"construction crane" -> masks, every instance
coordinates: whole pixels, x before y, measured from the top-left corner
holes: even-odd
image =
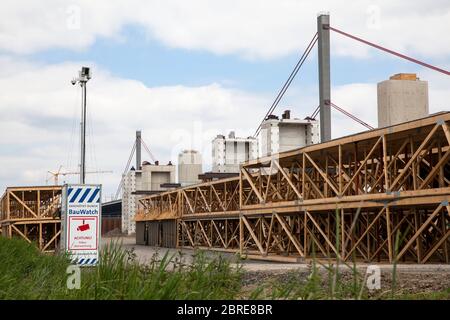
[[[59,176],[74,175],[78,175],[81,173],[79,172],[74,172],[76,171],[70,172],[72,171],[65,172],[61,172],[62,166],[60,166],[57,172],[48,171],[48,173],[52,175],[54,180],[54,184],[57,185],[58,185],[59,181],[58,182]],[[88,174],[92,174],[96,173],[100,174],[107,173],[113,173],[113,171],[107,170],[100,170],[98,171],[88,171],[84,173]],[[50,179],[47,179],[46,182],[47,184]]]

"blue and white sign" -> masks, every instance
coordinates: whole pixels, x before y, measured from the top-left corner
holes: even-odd
[[[63,189],[62,236],[62,244],[64,248],[70,255],[74,263],[81,265],[96,265],[98,261],[98,255],[100,244],[101,202],[101,185],[65,185]]]

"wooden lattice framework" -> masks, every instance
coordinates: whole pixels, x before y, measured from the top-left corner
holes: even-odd
[[[30,243],[35,243],[38,248],[44,252],[53,252],[57,248],[59,243],[61,222],[60,218],[61,210],[61,186],[45,186],[41,187],[8,187],[0,200],[0,223],[2,235],[6,237],[20,237]]]
[[[142,198],[136,221],[176,219],[178,224],[178,247],[196,247],[232,251],[263,258],[338,258],[348,261],[353,259],[370,262],[389,261],[425,263],[430,262],[449,263],[450,247],[450,112],[445,112],[421,119],[385,128],[377,129],[247,162],[242,165],[239,178],[225,179],[186,187]]]

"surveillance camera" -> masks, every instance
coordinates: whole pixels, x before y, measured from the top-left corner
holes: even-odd
[[[72,85],[75,85],[76,84],[76,80],[74,79],[72,80],[71,81]]]

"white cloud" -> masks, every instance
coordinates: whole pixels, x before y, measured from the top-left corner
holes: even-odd
[[[341,108],[349,112],[373,127],[377,127],[377,91],[376,84],[362,83],[356,83],[334,87],[332,90],[332,101]],[[364,126],[350,119],[346,116],[334,109],[332,109],[332,136],[335,138],[367,130]]]
[[[210,142],[216,134],[236,130],[238,135],[251,136],[259,118],[253,114],[262,114],[268,101],[264,96],[250,94],[216,84],[197,87],[176,86],[148,88],[139,81],[117,78],[93,65],[93,78],[88,84],[88,113],[89,119],[87,161],[89,170],[113,170],[114,174],[88,176],[88,181],[105,183],[105,194],[109,195],[114,192],[120,180],[120,175],[127,161],[134,139],[135,130],[142,129],[144,139],[154,155],[163,163],[171,161],[175,164],[178,152],[185,148],[195,148],[201,150],[206,163],[211,160]],[[78,138],[80,99],[80,88],[71,86],[70,80],[76,73],[83,62],[65,63],[54,65],[38,65],[3,57],[0,61],[0,71],[7,65],[12,68],[16,67],[16,73],[0,73],[0,85],[6,94],[0,96],[0,190],[9,185],[42,185],[49,176],[47,170],[56,171],[60,165],[64,166],[63,170],[76,171],[78,163]],[[76,181],[77,176],[70,176],[68,181]]]
[[[106,196],[114,193],[127,160],[134,139],[135,129],[143,130],[143,137],[155,156],[163,163],[170,161],[176,163],[177,152],[186,147],[201,150],[205,164],[211,161],[210,141],[216,134],[236,130],[237,136],[248,136],[252,134],[273,98],[272,95],[255,94],[214,84],[196,87],[179,86],[147,87],[139,81],[115,77],[91,63],[87,63],[93,67],[93,78],[88,84],[88,114],[90,121],[88,128],[88,147],[87,158],[89,170],[113,170],[115,174],[89,175],[87,181],[104,183]],[[71,86],[70,80],[85,62],[70,62],[53,65],[41,65],[10,57],[0,57],[0,86],[5,93],[0,96],[0,190],[9,185],[42,185],[49,176],[47,170],[57,170],[60,165],[64,166],[63,170],[77,170],[78,158],[78,138],[80,99],[80,88]],[[372,125],[377,126],[376,83],[354,83],[332,87],[332,101]],[[448,109],[450,78],[422,69],[416,69],[417,75],[429,81],[430,113]],[[305,87],[300,90],[294,87],[276,110],[278,115],[286,105],[293,106],[293,117],[303,117],[311,113],[317,100],[317,87]],[[332,128],[333,138],[362,131],[365,128],[333,110],[332,115]],[[67,176],[68,181],[76,181],[76,176]]]
[[[374,127],[378,126],[377,105],[377,87],[376,83],[352,83],[333,87],[331,94],[332,101],[340,107],[353,114],[363,121]],[[429,92],[429,112],[434,113],[442,111],[450,111],[450,93],[448,89],[450,86],[450,78],[446,76],[427,69],[418,68],[412,71],[416,73],[420,79],[428,82]],[[336,138],[365,130],[365,127],[357,123],[335,110],[332,110],[332,132],[333,138]]]
[[[126,25],[136,25],[146,30],[150,38],[157,39],[169,47],[193,50],[204,50],[218,54],[235,54],[249,58],[275,58],[302,50],[316,31],[316,14],[325,10],[331,13],[331,24],[346,31],[408,54],[441,58],[450,55],[450,37],[436,37],[450,28],[450,2],[442,0],[434,1],[432,7],[427,2],[419,1],[386,0],[375,2],[368,0],[354,2],[342,1],[318,1],[276,0],[270,1],[252,0],[242,1],[236,0],[218,1],[198,0],[186,1],[180,0],[154,1],[134,0],[125,1],[111,0],[76,0],[64,5],[58,0],[32,1],[4,0],[0,14],[0,49],[16,53],[30,53],[55,47],[81,50],[93,44],[98,37],[106,37],[121,40],[120,32]],[[332,38],[333,53],[362,57],[367,56],[369,48],[336,34]]]

